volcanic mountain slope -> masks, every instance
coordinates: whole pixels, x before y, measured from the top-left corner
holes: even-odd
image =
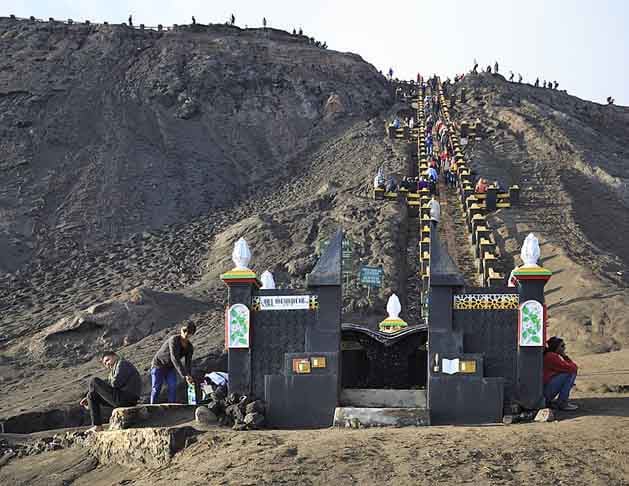
[[[376,168],[383,164],[387,173],[406,174],[410,161],[407,144],[384,138],[383,122],[405,106],[393,106],[389,87],[376,70],[353,55],[317,49],[286,33],[242,31],[221,26],[164,34],[139,32],[112,26],[52,26],[3,20],[0,44],[11,59],[0,72],[3,93],[2,200],[5,267],[19,268],[1,276],[0,379],[6,393],[0,396],[3,416],[25,411],[35,404],[44,409],[77,401],[88,377],[99,368],[93,358],[99,350],[115,347],[146,369],[159,342],[183,320],[193,319],[201,328],[196,343],[199,369],[207,369],[222,353],[222,312],[226,295],[218,275],[229,268],[233,241],[244,235],[252,247],[255,271],[272,270],[280,287],[302,287],[321,243],[340,225],[355,244],[355,260],[385,268],[384,287],[367,302],[363,289],[351,288],[345,301],[344,320],[374,326],[384,315],[385,299],[394,291],[406,302],[408,221],[404,204],[372,200],[371,185]],[[626,130],[627,112],[623,107],[601,107],[561,93],[506,83],[501,77],[479,76],[468,78],[454,90],[466,86],[469,102],[453,110],[455,120],[480,118],[491,132],[483,141],[474,141],[469,151],[476,173],[523,186],[522,205],[492,215],[502,255],[512,263],[526,233],[533,230],[542,239],[543,263],[556,272],[547,289],[552,330],[564,334],[584,352],[614,350],[627,344],[626,247],[616,243],[611,230],[626,231]],[[141,191],[151,198],[163,198],[166,205],[138,203]],[[414,325],[418,316],[404,308],[402,316]],[[588,231],[589,220],[596,219],[603,231]],[[46,194],[36,212],[31,207],[38,194]],[[157,187],[144,187],[147,177],[158,178]],[[219,70],[207,70],[205,62],[222,63]],[[82,147],[97,147],[86,160]],[[98,154],[99,166],[83,162]],[[569,183],[583,177],[580,191]],[[32,232],[43,221],[49,230]],[[79,97],[94,110],[83,110]],[[23,263],[13,250],[22,249]]]
[[[468,76],[453,89],[458,97],[465,88],[467,102],[456,107],[453,113],[458,122],[480,120],[487,132],[482,141],[472,141],[468,151],[473,169],[481,176],[506,184],[519,184],[522,188],[522,207],[497,212],[491,221],[499,231],[502,256],[513,261],[527,232],[532,231],[541,237],[543,262],[556,274],[547,286],[551,332],[563,334],[582,350],[603,351],[629,344],[629,321],[625,309],[629,302],[629,169],[629,109],[625,107],[604,106],[578,99],[563,92],[506,82],[502,76],[482,74]]]
[[[382,75],[358,56],[322,49],[308,43],[308,38],[271,30],[245,30],[224,26],[195,26],[167,32],[140,31],[119,26],[66,24],[17,21],[0,18],[0,215],[0,270],[15,270],[36,255],[66,254],[86,244],[117,240],[136,232],[184,221],[218,207],[229,207],[260,186],[275,186],[281,178],[300,174],[307,159],[304,155],[347,126],[347,120],[376,114],[390,103],[390,90]]]

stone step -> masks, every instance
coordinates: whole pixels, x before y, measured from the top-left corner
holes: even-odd
[[[340,398],[340,405],[347,407],[400,408],[426,408],[426,390],[398,389],[370,389],[346,388],[341,391]]]
[[[395,427],[408,426],[425,426],[430,425],[429,411],[425,408],[382,408],[360,407],[337,407],[335,411],[334,422],[334,426],[355,428],[372,427],[382,427],[391,426]]]

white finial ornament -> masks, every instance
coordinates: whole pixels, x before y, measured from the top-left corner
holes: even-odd
[[[399,319],[399,315],[401,311],[401,305],[399,299],[396,294],[393,294],[389,297],[386,309],[387,309],[388,317],[387,319]]]
[[[539,242],[533,233],[529,233],[524,242],[522,246],[520,255],[523,262],[523,267],[531,267],[538,266],[538,261],[540,257],[540,251]]]
[[[268,290],[277,288],[275,283],[274,278],[271,272],[267,270],[267,271],[263,272],[260,278],[262,285],[261,289]]]
[[[234,245],[234,249],[232,255],[232,260],[236,266],[234,270],[249,270],[248,266],[251,259],[251,252],[249,248],[245,239],[241,237]]]

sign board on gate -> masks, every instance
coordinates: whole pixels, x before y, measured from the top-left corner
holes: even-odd
[[[258,303],[260,311],[285,310],[306,310],[310,309],[311,303],[311,295],[285,295],[283,296],[260,296],[256,298],[256,302]]]
[[[382,267],[378,267],[362,266],[360,270],[360,283],[367,286],[372,287],[378,287],[378,288],[382,286],[382,281],[383,271]]]
[[[342,244],[342,253],[341,251],[342,262],[341,266],[343,275],[349,276],[353,273],[352,270],[353,246],[352,241],[348,239],[343,239]]]

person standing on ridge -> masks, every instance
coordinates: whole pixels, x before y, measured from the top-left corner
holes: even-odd
[[[495,61],[494,68],[494,74],[498,74],[499,72],[499,65],[497,61]]]
[[[513,82],[514,76],[514,75],[513,71],[510,71],[509,80],[509,82]]]
[[[133,27],[132,19],[132,15],[130,14],[128,18],[128,23],[130,27]]]
[[[266,29],[267,25],[267,21],[266,17],[263,17],[263,28]]]
[[[194,16],[192,16],[192,25],[195,25],[196,24],[196,20]]]
[[[518,73],[518,83],[521,83],[523,79],[523,75],[522,77],[521,73]]]
[[[230,17],[230,25],[235,25],[235,15],[232,13]]]
[[[537,77],[535,82],[534,85],[535,87],[539,87],[539,77]]]
[[[152,384],[150,400],[151,405],[157,403],[162,386],[166,382],[168,389],[168,399],[169,403],[176,403],[176,397],[177,373],[189,384],[195,384],[191,371],[193,348],[190,338],[196,333],[196,327],[194,323],[190,322],[180,328],[180,334],[171,336],[166,339],[152,360],[151,377]],[[185,364],[182,364],[183,357]]]

